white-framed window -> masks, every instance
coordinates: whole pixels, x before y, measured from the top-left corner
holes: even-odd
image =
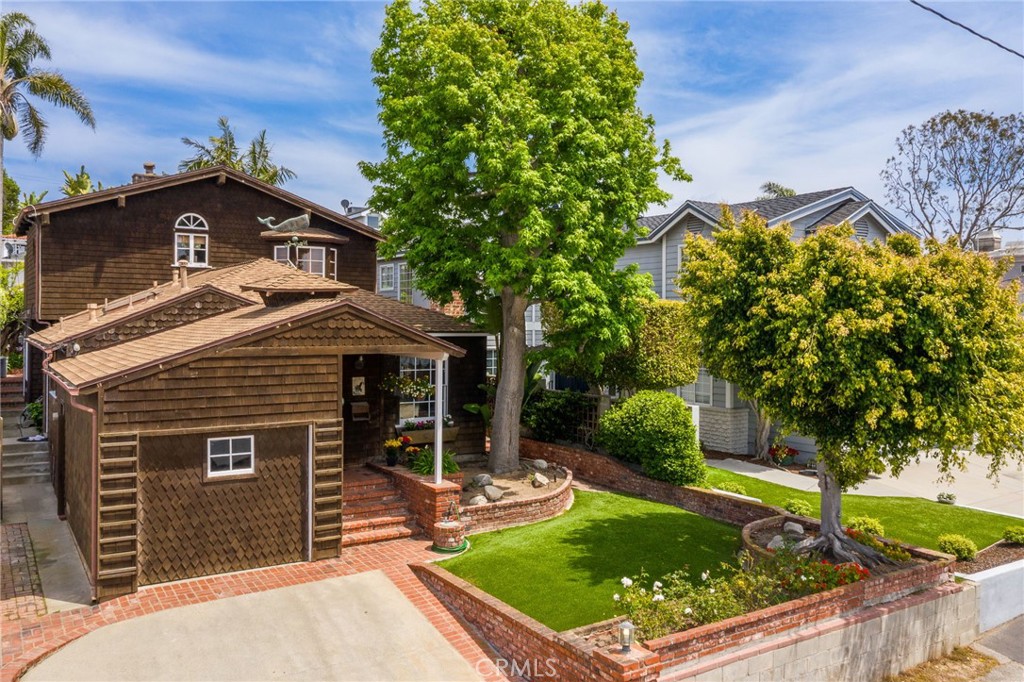
[[[689,403],[708,406],[712,405],[713,399],[713,376],[705,369],[700,367],[696,382],[687,386],[681,387],[681,396]]]
[[[529,323],[539,323],[541,320],[541,307],[539,303],[535,303],[528,306],[525,317],[525,321]]]
[[[488,348],[486,352],[486,375],[490,377],[497,377],[498,357],[498,353],[497,348]]]
[[[390,291],[395,289],[395,268],[394,264],[381,264],[379,270],[379,289],[382,291]]]
[[[207,475],[211,477],[254,473],[254,439],[252,435],[207,439]]]
[[[408,420],[434,419],[435,415],[435,394],[422,397],[402,396],[399,405],[399,424],[403,423]],[[410,356],[401,356],[399,360],[401,376],[414,380],[427,379],[431,385],[435,385],[434,361]],[[447,396],[443,396],[447,404]],[[445,384],[447,389],[447,380]]]
[[[274,245],[274,260],[279,263],[291,265],[290,250],[290,245]]]
[[[328,262],[330,267],[330,278],[337,281],[338,254],[338,250],[335,248],[330,248],[330,257]]]
[[[175,263],[184,260],[188,265],[197,266],[204,266],[208,265],[208,248],[207,235],[203,234],[198,234],[175,232]]]
[[[399,263],[397,270],[397,278],[398,296],[399,300],[410,303],[412,302],[412,294],[413,290],[412,281],[412,274],[407,263]]]
[[[205,219],[198,214],[192,213],[185,213],[178,218],[175,222],[175,230],[208,230],[208,225]]]
[[[326,271],[326,251],[324,247],[302,246],[296,247],[296,267],[308,273],[324,276]]]

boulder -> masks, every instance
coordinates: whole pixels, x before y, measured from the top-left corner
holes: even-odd
[[[541,473],[535,473],[532,483],[533,487],[537,488],[546,486],[550,483],[549,479]]]
[[[545,460],[541,459],[535,459],[533,463],[534,468],[538,470],[545,470],[548,468],[548,464]]]
[[[492,477],[488,474],[482,473],[473,477],[473,484],[479,487],[489,486],[493,484]]]
[[[789,521],[791,522],[786,522],[783,526],[784,533],[800,536],[803,536],[805,532],[803,526],[798,523]]]
[[[772,539],[767,545],[767,549],[772,550],[777,550],[782,549],[785,545],[785,541],[781,535],[775,535]]]
[[[476,495],[470,499],[468,504],[471,506],[475,506],[484,505],[488,504],[488,499],[483,495]]]
[[[504,491],[499,488],[492,485],[488,485],[484,487],[484,494],[488,500],[495,502],[499,501],[503,497]]]

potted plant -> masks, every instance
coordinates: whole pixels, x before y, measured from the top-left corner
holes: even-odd
[[[414,379],[404,375],[389,374],[383,377],[380,384],[383,390],[392,392],[398,396],[404,396],[420,400],[428,397],[434,395],[434,387],[431,381],[428,377],[422,377]]]
[[[434,440],[435,419],[422,419],[420,420],[406,420],[400,428],[402,436],[410,438],[413,445],[432,444]],[[442,422],[442,442],[453,442],[457,438],[459,430],[455,425],[451,415],[445,415]]]
[[[392,438],[384,441],[385,460],[387,466],[393,466],[397,465],[400,453],[404,445],[406,445],[401,438]]]
[[[793,463],[794,459],[799,453],[797,449],[784,445],[775,445],[770,448],[769,453],[772,460],[776,465],[785,466]]]

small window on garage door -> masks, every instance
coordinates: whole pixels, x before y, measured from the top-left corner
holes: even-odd
[[[254,473],[254,439],[252,435],[208,439],[207,456],[207,475],[211,477]]]

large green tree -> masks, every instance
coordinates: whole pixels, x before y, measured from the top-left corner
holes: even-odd
[[[274,163],[271,158],[272,146],[267,140],[265,129],[261,130],[250,142],[245,150],[240,149],[236,140],[234,129],[230,126],[227,117],[219,117],[218,122],[219,135],[208,137],[208,145],[184,136],[181,141],[195,152],[193,156],[179,163],[179,171],[191,171],[218,165],[226,165],[272,185],[281,186],[297,176],[291,169]]]
[[[959,110],[940,113],[918,126],[907,126],[896,140],[896,154],[890,158],[881,174],[890,202],[921,226],[929,237],[940,240],[953,237],[961,248],[971,248],[979,233],[990,228],[999,228],[1024,216],[1024,114],[1016,113],[1000,117],[990,113]]]
[[[869,473],[888,467],[894,474],[923,455],[937,458],[940,470],[948,475],[964,465],[966,451],[988,456],[992,473],[1024,456],[1024,313],[1016,298],[1016,286],[1000,287],[1002,267],[983,255],[964,252],[952,243],[929,242],[924,251],[910,235],[896,235],[886,244],[857,242],[849,225],[824,228],[799,244],[791,243],[788,225],[769,229],[761,217],[748,212],[739,224],[726,224],[713,242],[697,238],[686,242],[687,263],[677,282],[687,302],[691,323],[701,339],[701,360],[714,374],[735,383],[786,426],[817,441],[822,533],[809,547],[826,550],[840,559],[873,563],[881,557],[847,537],[840,523],[841,491],[865,480]]]
[[[483,316],[489,301],[497,300],[501,314],[501,373],[496,394],[490,465],[493,471],[510,470],[518,465],[518,429],[523,388],[526,307],[537,300],[558,306],[567,329],[589,331],[587,363],[599,363],[603,353],[622,345],[641,316],[633,303],[650,283],[633,269],[615,271],[616,261],[641,232],[635,220],[652,203],[668,200],[657,184],[659,169],[678,179],[686,176],[666,145],[658,150],[652,119],[639,110],[635,96],[642,79],[626,24],[599,2],[569,4],[561,0],[427,0],[415,11],[408,0],[399,0],[387,7],[380,45],[372,59],[384,136],[384,160],[361,164],[364,175],[375,183],[371,205],[387,214],[385,255],[402,251],[416,273],[417,287],[437,301],[446,302],[458,291],[470,316]]]
[[[37,62],[52,59],[48,42],[36,32],[34,23],[25,13],[9,12],[0,16],[0,134],[0,168],[3,168],[4,143],[13,139],[20,132],[31,154],[38,157],[42,152],[48,127],[45,119],[30,97],[70,110],[85,124],[94,128],[95,121],[91,107],[85,96],[58,72],[39,68]]]
[[[13,221],[14,217],[19,210],[19,203],[20,187],[16,181],[4,170],[2,173],[3,189],[2,220],[2,234],[10,234],[14,232]]]

